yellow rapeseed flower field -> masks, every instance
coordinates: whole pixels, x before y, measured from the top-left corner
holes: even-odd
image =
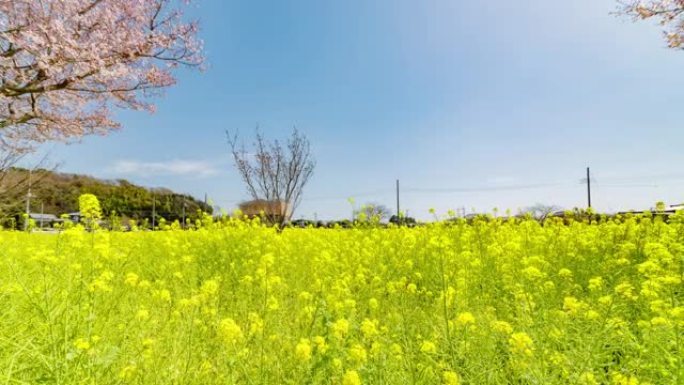
[[[550,219],[543,225],[529,219],[493,219],[431,224],[415,228],[287,229],[280,231],[252,221],[228,220],[190,231],[129,232],[85,231],[78,226],[54,236],[0,231],[0,381],[9,384],[614,384],[684,384],[684,285],[684,217],[679,214],[666,223],[649,215],[585,222]]]

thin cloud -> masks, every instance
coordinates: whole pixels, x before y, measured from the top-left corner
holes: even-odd
[[[519,178],[515,177],[505,176],[495,176],[493,177],[487,178],[487,183],[496,184],[511,184],[519,182]]]
[[[215,164],[211,162],[199,160],[187,160],[175,159],[175,160],[152,162],[146,162],[131,160],[121,160],[116,162],[111,168],[112,172],[118,174],[140,176],[185,176],[208,177],[218,174],[219,170]]]

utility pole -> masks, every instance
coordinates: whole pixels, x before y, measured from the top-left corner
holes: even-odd
[[[186,200],[184,195],[183,199],[182,214],[182,228],[185,229],[186,227]]]
[[[398,220],[400,217],[400,188],[399,179],[397,179],[396,182],[396,214]]]
[[[152,231],[156,230],[155,229],[156,221],[156,196],[154,192],[152,192],[153,201],[152,204]]]
[[[40,228],[43,229],[43,225],[44,211],[44,204],[45,203],[41,202],[41,213],[40,224]]]
[[[32,195],[31,194],[31,187],[32,179],[31,181],[32,174],[32,170],[29,170],[28,191],[27,190],[26,203],[26,216],[24,224],[24,230],[27,231],[29,227],[30,215],[30,200]]]
[[[590,169],[588,166],[586,169],[587,193],[588,205],[588,209],[592,207],[591,200],[591,190],[590,173]]]

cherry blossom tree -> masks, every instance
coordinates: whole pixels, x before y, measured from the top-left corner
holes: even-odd
[[[636,19],[656,19],[664,28],[665,37],[670,48],[684,49],[684,0],[631,0],[627,1],[621,1],[621,13],[632,16]]]
[[[37,143],[49,140],[68,140],[95,133],[104,134],[121,126],[112,118],[112,107],[154,111],[151,97],[158,95],[161,90],[175,83],[174,70],[180,66],[197,67],[203,63],[201,42],[197,38],[198,23],[186,21],[181,12],[189,1],[175,0],[0,0],[0,135],[10,140]]]

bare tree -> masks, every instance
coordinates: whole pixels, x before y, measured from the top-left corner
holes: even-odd
[[[15,215],[19,212],[23,212],[23,206],[31,183],[39,183],[47,176],[58,168],[59,164],[50,164],[48,153],[28,167],[21,168],[16,166],[26,157],[34,153],[34,147],[25,141],[15,141],[9,140],[0,134],[0,224],[4,222]]]
[[[248,192],[254,201],[269,202],[265,207],[269,208],[268,212],[263,212],[271,223],[283,224],[290,219],[301,200],[303,190],[313,173],[315,164],[308,139],[295,128],[284,146],[277,140],[271,142],[264,138],[257,128],[255,141],[251,152],[247,151],[243,145],[238,145],[238,135],[227,132],[228,142],[237,169],[246,185]]]
[[[379,222],[390,217],[391,213],[390,209],[384,205],[375,203],[368,203],[355,210],[355,219],[362,219],[366,221],[374,221]]]
[[[10,190],[17,184],[15,181],[11,182],[7,180],[11,169],[30,151],[26,147],[20,146],[8,141],[1,137],[0,138],[0,195],[6,194]]]
[[[551,215],[555,212],[561,209],[559,206],[553,205],[548,205],[537,203],[535,205],[528,207],[523,210],[523,213],[529,214],[538,221],[542,222]]]

